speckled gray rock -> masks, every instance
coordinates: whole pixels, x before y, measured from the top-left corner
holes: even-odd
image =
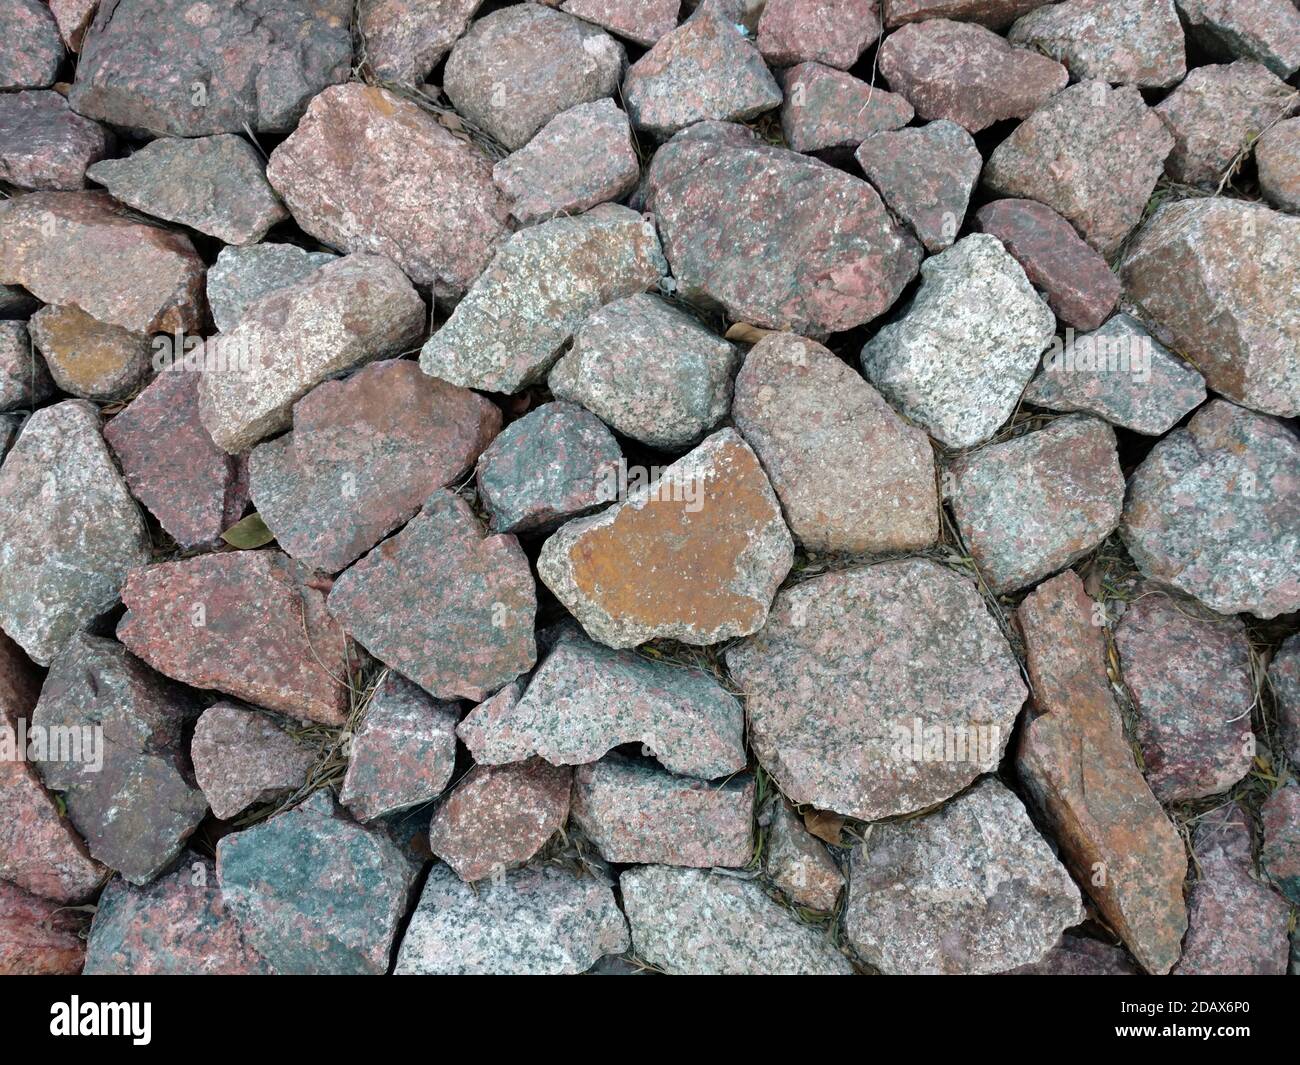
[[[443,326],[425,343],[419,360],[423,371],[460,386],[514,393],[541,379],[556,360],[564,343],[590,314],[609,301],[652,288],[668,270],[653,223],[625,207],[606,204],[575,218],[558,218],[517,233],[503,245]]]
[[[1217,189],[1239,153],[1247,150],[1254,138],[1274,121],[1293,115],[1300,109],[1300,94],[1257,62],[1239,60],[1229,65],[1198,67],[1155,109],[1174,137],[1174,147],[1166,162],[1166,171],[1173,180],[1212,190]]]
[[[1279,77],[1288,77],[1300,67],[1300,10],[1283,0],[1177,0],[1178,9],[1187,23],[1191,36],[1211,52],[1260,61]]]
[[[148,336],[97,320],[74,306],[46,305],[34,314],[29,323],[30,335],[59,389],[71,395],[101,403],[108,403],[130,398],[152,377],[156,348]]]
[[[54,82],[65,55],[57,24],[47,5],[39,0],[0,0],[0,18],[6,30],[0,45],[0,90],[47,87]]]
[[[974,233],[921,265],[922,286],[902,319],[881,329],[862,349],[862,366],[868,380],[903,413],[949,447],[969,447],[988,439],[1009,417],[1055,331],[1055,317],[1030,284],[1023,270],[995,237]]]
[[[1026,587],[1080,559],[1107,538],[1119,523],[1124,502],[1125,482],[1119,464],[1115,434],[1107,423],[1088,416],[1072,415],[1054,420],[1045,428],[976,451],[957,460],[950,468],[955,481],[951,495],[954,514],[966,545],[990,589],[999,594]]]
[[[414,86],[424,82],[434,67],[467,29],[482,0],[440,0],[436,4],[423,0],[363,0],[358,9],[359,19],[357,28],[364,42],[366,59],[373,72],[384,81]]]
[[[99,413],[89,402],[70,399],[34,413],[0,468],[0,619],[0,627],[38,663],[48,665],[73,634],[112,608],[129,570],[148,561],[150,540],[144,521],[103,440]]]
[[[1263,836],[1260,852],[1260,865],[1274,886],[1293,903],[1300,904],[1300,785],[1292,780],[1271,793],[1259,809]]]
[[[737,380],[732,414],[737,427],[756,452],[780,500],[790,532],[809,550],[856,552],[903,551],[924,548],[938,537],[938,512],[933,453],[925,432],[899,418],[874,388],[825,347],[805,338],[774,332],[750,349]]]
[[[217,845],[217,873],[224,902],[242,923],[247,940],[278,972],[293,975],[333,974],[358,975],[387,973],[392,943],[407,905],[416,869],[383,831],[364,828],[344,817],[326,791],[318,791],[300,805],[244,831],[223,837]]]
[[[597,416],[572,403],[552,402],[538,408],[504,429],[480,456],[477,466],[477,485],[480,499],[491,515],[491,530],[510,533],[550,531],[570,518],[585,514],[612,500],[607,486],[616,484],[622,467],[622,454],[617,441]]]
[[[551,6],[561,6],[564,11],[596,24],[617,35],[647,47],[651,46],[662,36],[676,27],[682,6],[680,0],[564,0],[563,4],[550,0]]]
[[[993,974],[1040,960],[1055,946],[1063,930],[1083,921],[1084,911],[1077,887],[1033,824],[1019,799],[995,778],[986,778],[966,793],[929,816],[877,826],[852,856],[845,928],[848,939],[865,960],[887,974]]]
[[[1199,410],[1187,425],[1159,441],[1132,476],[1120,530],[1131,555],[1146,577],[1189,593],[1221,614],[1248,612],[1267,618],[1300,609],[1300,443],[1286,425],[1217,399]]]
[[[105,156],[111,142],[108,134],[100,125],[71,111],[64,97],[56,91],[32,90],[0,95],[0,180],[24,189],[79,189],[85,187],[86,167]]]
[[[1141,219],[1175,141],[1155,112],[1148,108],[1136,86],[1112,88],[1102,81],[1090,81],[1067,87],[1038,109],[992,152],[983,171],[984,185],[1001,196],[1031,198],[1047,205],[1071,222],[1089,244],[1109,257]],[[1120,169],[1111,164],[1116,157],[1126,161]]]
[[[566,630],[535,673],[521,699],[495,698],[471,711],[457,731],[479,764],[514,763],[536,754],[557,766],[593,762],[623,743],[638,743],[672,772],[711,780],[745,768],[743,713],[739,702],[709,673],[674,663],[654,660],[628,651],[617,651],[591,641],[574,630]]]
[[[1124,428],[1150,436],[1161,436],[1206,399],[1205,381],[1195,368],[1166,349],[1136,319],[1120,312],[1095,332],[1078,335],[1067,345],[1052,347],[1040,372],[1025,390],[1024,401],[1053,410],[1093,414]]]
[[[1278,209],[1300,214],[1300,119],[1291,119],[1277,124],[1262,134],[1255,145],[1255,157],[1260,188],[1265,198]]]
[[[319,752],[298,741],[271,715],[231,702],[218,702],[204,711],[195,726],[191,747],[195,778],[215,816],[222,819],[232,819],[253,804],[273,801],[294,792],[304,784]]]
[[[1045,4],[1020,18],[1011,28],[1007,38],[1014,44],[1035,49],[1063,63],[1075,80],[1095,80],[1153,88],[1169,87],[1184,78],[1187,70],[1183,30],[1173,0],[1071,0],[1065,3]]]
[[[883,130],[898,130],[913,119],[913,106],[902,96],[856,78],[845,72],[808,61],[777,73],[786,98],[781,109],[781,126],[788,146],[798,152],[816,152],[826,149],[855,147],[868,137]]]
[[[262,243],[244,247],[224,247],[207,273],[207,297],[216,327],[222,333],[230,332],[246,310],[263,297],[295,283],[322,266],[338,258],[332,252],[309,252],[293,244]]]
[[[198,714],[199,705],[193,693],[151,671],[117,642],[77,633],[52,663],[30,723],[52,737],[61,729],[74,737],[71,747],[38,763],[45,786],[62,793],[70,819],[86,842],[92,856],[136,884],[146,884],[171,862],[207,812],[207,802],[193,780],[183,745],[183,731]],[[76,739],[82,740],[78,758]]]
[[[746,692],[750,742],[756,756],[792,801],[867,820],[915,811],[946,799],[996,766],[1027,693],[1011,650],[970,580],[926,559],[904,559],[838,571],[801,582],[779,593],[766,627],[751,639],[729,649],[725,657],[735,683]]]
[[[765,0],[757,29],[757,45],[765,60],[774,67],[786,67],[806,61],[813,61],[844,69],[852,67],[866,48],[876,41],[880,34],[879,3],[875,0]]]
[[[627,925],[608,882],[591,875],[583,876],[556,866],[537,866],[509,872],[479,888],[465,883],[447,866],[439,862],[433,866],[400,948],[395,973],[401,975],[554,975],[582,973],[604,955],[626,952],[630,943]]]
[[[0,412],[25,408],[30,410],[50,397],[56,389],[43,358],[33,345],[27,323],[20,321],[2,321],[0,325]]]
[[[73,52],[79,52],[85,35],[98,9],[100,0],[49,0],[49,7],[58,25],[60,34],[69,50]]]
[[[1290,637],[1281,645],[1269,667],[1268,675],[1277,703],[1284,749],[1294,765],[1300,765],[1300,634]]]
[[[754,632],[764,624],[772,598],[793,564],[793,541],[781,515],[778,500],[752,449],[734,429],[723,429],[662,471],[658,479],[627,491],[625,499],[598,514],[568,522],[544,543],[538,562],[539,577],[592,637],[613,647],[631,647],[661,636],[703,646]]]
[[[596,26],[547,7],[529,3],[497,10],[476,21],[455,45],[445,64],[443,88],[458,111],[510,150],[521,148],[550,118],[571,107],[615,94],[627,60],[624,46]]]
[[[779,797],[773,805],[763,858],[765,872],[775,885],[797,905],[819,911],[830,911],[834,909],[844,882],[844,876],[824,844],[810,833],[784,800]]]
[[[766,894],[757,882],[699,870],[650,865],[628,869],[620,878],[624,907],[631,927],[634,954],[665,973],[687,975],[848,975],[854,970],[824,931],[800,923],[792,913]]]
[[[611,302],[591,315],[574,335],[572,347],[552,368],[547,383],[554,397],[582,405],[622,434],[660,449],[677,450],[693,446],[726,415],[731,405],[733,376],[740,360],[734,345],[715,335],[694,316],[646,293]]]

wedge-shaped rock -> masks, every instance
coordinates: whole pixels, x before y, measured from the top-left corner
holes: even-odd
[[[49,7],[58,25],[60,34],[69,50],[75,52],[80,52],[84,37],[98,9],[100,0],[50,0]]]
[[[1300,12],[1283,0],[1177,0],[1178,9],[1186,22],[1192,38],[1215,54],[1223,54],[1259,61],[1280,77],[1287,78],[1300,67]]]
[[[870,136],[883,130],[896,130],[908,124],[914,116],[913,106],[902,96],[856,78],[845,72],[811,62],[785,69],[778,74],[785,96],[781,111],[782,131],[789,147],[798,152],[816,152],[826,149],[855,147]]]
[[[252,805],[283,798],[303,786],[317,757],[317,750],[299,742],[268,714],[229,702],[220,702],[205,710],[196,723],[191,744],[191,754],[196,779],[215,816],[222,819],[233,818]]]
[[[796,904],[813,910],[830,911],[834,909],[844,882],[844,876],[824,844],[812,835],[783,799],[778,797],[773,809],[763,857],[765,872],[775,885]]]
[[[1187,867],[1182,838],[1152,793],[1135,762],[1107,676],[1107,650],[1102,628],[1095,623],[1095,606],[1075,573],[1069,571],[1041,585],[1019,606],[1018,617],[1025,642],[1035,716],[1023,727],[1016,759],[1018,775],[1077,882],[1084,886],[1108,922],[1147,972],[1164,974],[1177,962],[1187,919],[1182,890]]]
[[[813,61],[844,69],[852,67],[862,52],[878,38],[881,29],[878,0],[767,0],[758,23],[757,45],[765,60],[773,66],[788,66],[807,61]]]
[[[98,124],[71,111],[64,97],[55,91],[34,90],[0,95],[0,179],[21,188],[34,189],[74,190],[86,187],[86,168],[103,157],[109,149],[111,138]]]
[[[443,57],[466,30],[483,0],[442,0],[434,5],[421,0],[363,0],[358,9],[358,30],[364,41],[367,62],[379,79],[404,85],[418,86],[425,81],[439,59]]]

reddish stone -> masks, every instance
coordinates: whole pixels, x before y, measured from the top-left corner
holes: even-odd
[[[364,43],[366,61],[377,77],[385,81],[406,85],[418,85],[426,80],[433,68],[465,31],[483,0],[442,0],[434,4],[423,0],[363,0],[359,7],[359,32]]]
[[[855,64],[862,52],[878,38],[881,31],[878,0],[767,0],[758,24],[757,45],[765,60],[773,66],[784,67],[811,61],[846,70]]]
[[[663,36],[677,27],[681,4],[680,0],[563,0],[562,8],[565,12],[601,26],[612,33],[647,47],[652,46]],[[549,0],[554,7],[558,0]]]
[[[822,912],[833,910],[844,884],[844,876],[824,844],[811,834],[779,795],[773,806],[764,851],[764,870],[773,883],[798,906]]]
[[[914,112],[911,104],[902,96],[817,63],[808,62],[781,71],[780,80],[786,96],[781,111],[782,131],[790,148],[804,153],[839,147],[855,147],[878,131],[898,129],[912,120]]]
[[[1300,119],[1292,119],[1277,124],[1262,134],[1254,146],[1260,189],[1267,200],[1278,209],[1300,214]]]
[[[1268,678],[1274,693],[1279,715],[1283,747],[1294,765],[1300,765],[1300,633],[1290,637],[1282,643],[1269,666]]]
[[[45,306],[33,316],[29,324],[31,338],[41,353],[54,381],[62,391],[78,397],[102,403],[115,402],[129,397],[145,383],[151,374],[152,344],[146,335],[99,321],[74,306]]]
[[[196,724],[191,745],[191,754],[196,779],[216,817],[222,819],[233,818],[255,803],[266,803],[290,794],[306,783],[308,772],[316,760],[317,752],[299,743],[267,714],[229,702],[219,702],[205,710]]]
[[[1292,902],[1300,906],[1300,784],[1291,781],[1271,794],[1259,810],[1263,832],[1263,842],[1260,852],[1261,865],[1275,886]]]
[[[59,903],[33,895],[0,879],[0,976],[75,975],[80,973],[86,957],[86,945],[79,934],[85,927],[84,915],[64,908]]]
[[[42,357],[34,348],[27,324],[21,321],[2,321],[0,325],[0,410],[26,409],[30,411],[54,394],[55,386]]]
[[[0,94],[0,179],[22,188],[33,189],[77,190],[86,187],[86,167],[105,156],[110,142],[108,134],[98,124],[71,111],[64,97],[57,92],[42,90]]]
[[[5,29],[0,41],[0,90],[32,88],[42,88],[53,84],[64,59],[65,53],[56,22],[46,4],[37,0],[0,0],[0,24]]]
[[[73,52],[80,52],[85,34],[91,24],[99,6],[99,0],[49,0],[49,7],[56,20],[60,34],[67,48]]]
[[[892,28],[911,22],[939,18],[976,22],[994,29],[1004,29],[1020,16],[1042,5],[1043,0],[882,0],[885,25]]]

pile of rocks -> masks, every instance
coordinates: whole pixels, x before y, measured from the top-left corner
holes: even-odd
[[[1300,11],[1288,0],[551,0],[537,4],[385,0],[0,0],[0,876],[0,973],[1284,973],[1300,883],[1300,291]]]

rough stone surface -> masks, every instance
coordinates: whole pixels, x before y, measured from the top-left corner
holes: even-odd
[[[288,132],[297,121],[308,101],[325,87],[348,79],[351,62],[351,0],[244,0],[237,4],[216,4],[187,0],[102,0],[95,22],[85,38],[70,99],[78,113],[117,125],[184,137],[243,132],[246,125],[256,133]]]
[[[48,7],[39,0],[0,0],[0,19],[6,31],[0,45],[0,90],[35,88],[44,88],[54,82],[65,55],[57,24]]]
[[[620,878],[624,906],[631,928],[634,954],[669,975],[848,975],[854,970],[825,933],[798,922],[794,915],[765,893],[757,882],[696,870],[651,865],[628,869]]]
[[[290,975],[334,974],[351,975],[383,974],[388,970],[391,947],[406,906],[416,870],[388,836],[345,819],[325,792],[317,792],[301,805],[242,832],[224,837],[217,845],[217,874],[225,906],[242,922],[248,942],[279,972]]]
[[[0,460],[2,460],[17,436],[26,417],[19,413],[0,414]]]
[[[475,146],[460,139],[412,101],[379,87],[351,83],[328,89],[313,99],[296,131],[273,152],[265,173],[301,228],[328,245],[347,252],[371,252],[392,258],[416,284],[433,287],[436,296],[460,296],[485,267],[507,232],[508,204],[492,182],[492,162]]]
[[[847,69],[855,64],[862,52],[880,36],[879,0],[767,0],[758,24],[756,45],[766,61],[774,67],[787,67],[810,60],[832,67]]]
[[[1288,417],[1300,413],[1300,303],[1292,297],[1300,283],[1300,264],[1294,251],[1300,238],[1300,220],[1260,205],[1216,197],[1180,201],[1160,208],[1135,238],[1120,268],[1127,296],[1143,319],[1151,323],[1156,337],[1194,362],[1211,388],[1225,396],[1264,412]]]
[[[444,68],[444,89],[458,112],[512,151],[520,148],[555,115],[576,105],[615,95],[626,61],[624,47],[598,27],[542,5],[528,3],[497,10],[476,21],[453,48]]]
[[[1217,399],[1201,408],[1186,426],[1161,439],[1131,477],[1121,532],[1130,553],[1146,577],[1189,593],[1221,614],[1248,612],[1267,618],[1300,609],[1300,444],[1291,430],[1272,419]]]
[[[1178,959],[1187,917],[1182,893],[1187,864],[1182,838],[1151,792],[1135,762],[1107,677],[1107,650],[1102,628],[1094,624],[1094,605],[1076,574],[1068,571],[1039,586],[1018,608],[1017,616],[1026,647],[1034,715],[1022,729],[1016,760],[1017,772],[1063,860],[1143,968],[1155,974],[1167,973]]]
[[[638,294],[610,303],[591,315],[575,334],[571,348],[552,368],[547,383],[554,397],[582,405],[622,434],[660,449],[677,450],[697,444],[727,413],[732,401],[732,380],[740,358],[733,345],[714,334],[695,317],[649,294]]]
[[[1256,143],[1254,151],[1260,188],[1265,198],[1278,209],[1300,214],[1300,118],[1280,122],[1262,134]]]
[[[509,689],[473,710],[460,725],[457,733],[480,764],[511,763],[536,755],[558,766],[593,762],[623,743],[639,743],[669,771],[708,780],[737,772],[746,766],[743,713],[739,702],[708,672],[602,646],[569,629],[562,633],[521,696]]]
[[[1010,46],[1005,39],[978,25],[940,18],[905,26],[886,37],[878,52],[878,64],[891,89],[907,97],[921,119],[948,119],[975,133],[1001,120],[1026,117],[1069,82],[1069,74],[1061,64],[1035,52]]]
[[[263,243],[244,247],[224,247],[207,273],[206,289],[212,315],[218,332],[229,333],[243,314],[263,297],[295,283],[321,267],[335,260],[337,256],[328,252],[310,252],[291,244]]]
[[[74,306],[58,307],[47,305],[35,313],[29,324],[31,339],[43,357],[52,378],[61,391],[103,404],[128,398],[148,380],[152,372],[153,346],[146,335],[101,322]]]
[[[457,705],[438,701],[396,672],[389,672],[371,697],[362,724],[351,741],[349,764],[339,797],[358,820],[367,821],[429,801],[445,790],[454,772],[456,751],[455,729],[459,716]]]
[[[811,152],[840,147],[855,147],[872,134],[905,126],[914,116],[912,105],[902,96],[858,79],[844,72],[809,61],[782,71],[779,76],[786,97],[781,110],[782,131],[789,147],[799,152]]]
[[[370,364],[345,380],[323,382],[293,406],[293,431],[254,448],[249,465],[252,497],[264,521],[288,554],[323,571],[335,572],[347,566],[412,517],[432,492],[460,481],[501,426],[501,412],[489,399],[425,375],[413,361],[388,360]]]
[[[1269,666],[1268,677],[1275,695],[1281,727],[1281,738],[1286,752],[1293,764],[1300,766],[1300,635],[1293,635],[1283,642]]]
[[[395,972],[400,975],[558,975],[582,973],[605,954],[622,954],[629,946],[628,924],[620,911],[608,881],[553,866],[534,866],[510,872],[482,887],[464,883],[447,864],[434,864],[399,951]]]
[[[463,881],[470,882],[499,875],[530,860],[565,823],[569,817],[572,771],[535,758],[508,765],[476,765],[447,797],[434,814],[429,830],[429,845],[434,855],[446,862]]]
[[[330,581],[274,549],[209,554],[133,570],[120,597],[128,610],[117,626],[117,637],[134,653],[164,674],[198,689],[214,689],[244,701],[306,721],[342,726],[348,708],[348,692],[343,683],[357,655],[324,607]]]
[[[49,398],[55,391],[54,384],[44,360],[34,347],[27,324],[20,321],[0,321],[0,410],[8,411],[20,408],[32,408]]]
[[[435,4],[423,0],[363,0],[360,6],[358,30],[364,42],[366,59],[373,72],[384,81],[413,86],[424,82],[437,63],[466,31],[482,0],[441,0]]]
[[[487,535],[466,502],[448,490],[433,492],[415,519],[340,576],[329,596],[329,611],[359,644],[438,698],[482,699],[532,666],[536,656],[533,626],[536,604],[535,588],[526,557],[514,536]]]
[[[232,819],[250,806],[283,798],[306,783],[308,772],[317,757],[314,750],[296,740],[269,715],[229,702],[219,702],[205,710],[195,726],[191,749],[195,778],[215,816],[222,819]]]
[[[1188,24],[1191,35],[1203,45],[1219,53],[1259,61],[1280,77],[1288,77],[1300,67],[1300,10],[1282,0],[1177,0],[1178,9]]]
[[[73,976],[81,973],[86,953],[86,945],[78,934],[84,924],[75,913],[68,913],[56,902],[33,895],[0,879],[0,976],[37,976],[42,975]]]
[[[737,380],[732,414],[737,427],[755,450],[781,502],[785,519],[795,538],[808,550],[851,553],[916,550],[933,543],[939,533],[933,452],[925,433],[900,419],[872,386],[821,344],[788,334],[769,334],[750,350]]]
[[[49,9],[54,16],[64,43],[71,52],[80,52],[85,35],[91,24],[99,6],[100,0],[49,0]]]
[[[1038,109],[993,151],[984,168],[983,183],[999,196],[1036,199],[1069,220],[1091,246],[1107,256],[1115,252],[1142,217],[1174,142],[1158,115],[1147,107],[1137,87],[1112,88],[1101,81],[1090,81],[1067,87]],[[1124,159],[1123,167],[1113,166],[1114,159]]]
[[[0,469],[0,615],[0,626],[38,663],[47,666],[73,635],[112,608],[130,568],[148,561],[149,538],[145,523],[103,440],[99,414],[90,403],[69,399],[31,415]]]
[[[725,652],[732,678],[746,694],[750,742],[756,756],[792,801],[868,821],[918,810],[952,796],[982,773],[995,769],[1026,694],[1013,655],[971,582],[935,563],[910,558],[834,572],[796,584],[779,594],[766,627],[750,640]]]
[[[1082,558],[1111,534],[1119,523],[1124,503],[1125,483],[1119,464],[1115,434],[1107,423],[1091,417],[1074,415],[1057,419],[1043,429],[987,447],[957,460],[950,468],[955,480],[951,496],[954,514],[968,549],[990,589],[999,594],[1026,587]]]
[[[986,441],[1011,414],[1055,331],[1055,317],[1030,284],[1022,268],[993,236],[974,233],[921,265],[922,285],[902,319],[881,329],[862,349],[862,366],[868,380],[901,412],[949,447],[967,447]]]
[[[611,32],[646,47],[650,47],[666,34],[676,28],[681,5],[680,0],[565,0],[561,8],[566,12],[598,25]]]
[[[882,0],[885,26],[892,28],[912,22],[940,18],[974,22],[995,29],[1006,29],[1020,16],[1042,5],[1044,0]]]
[[[0,95],[0,180],[25,189],[74,190],[84,188],[87,167],[105,156],[110,142],[107,133],[96,123],[72,112],[63,96],[53,91],[33,90]]]
[[[824,845],[807,831],[802,822],[782,799],[774,804],[764,851],[764,870],[773,883],[797,905],[818,911],[830,911],[834,909],[844,882],[844,876]]]
[[[1293,903],[1300,905],[1300,785],[1292,781],[1271,794],[1264,803],[1260,811],[1263,834],[1263,841],[1260,853],[1261,865],[1275,886]]]
[[[723,429],[664,470],[657,481],[628,492],[626,499],[598,514],[569,522],[544,543],[538,563],[539,577],[593,638],[614,647],[631,647],[661,636],[703,646],[754,632],[764,624],[772,598],[793,563],[793,543],[775,495],[753,451],[733,429]]]
[[[1080,976],[1122,975],[1139,975],[1141,971],[1122,948],[1111,946],[1097,940],[1065,934],[1059,944],[1039,961],[1007,971],[1004,975],[1030,975],[1034,976],[1055,975]]]
[[[517,233],[505,243],[446,322],[422,347],[420,366],[427,373],[462,386],[513,394],[543,378],[576,328],[596,309],[612,300],[652,288],[668,270],[652,223],[624,206],[602,205],[577,218],[558,218]]]

